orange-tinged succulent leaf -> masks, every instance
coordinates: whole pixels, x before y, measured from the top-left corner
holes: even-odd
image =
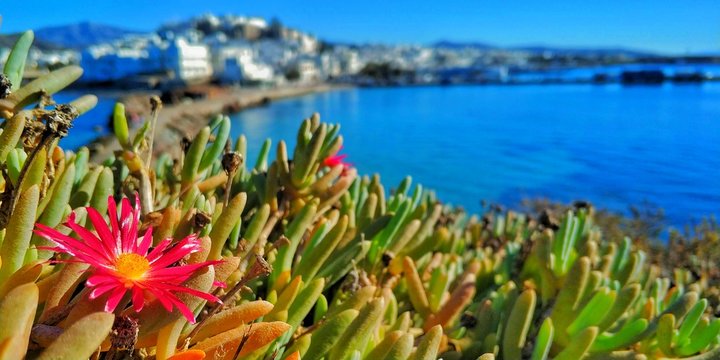
[[[469,274],[460,285],[459,284],[453,292],[448,300],[438,312],[437,314],[431,314],[428,318],[424,326],[426,332],[436,325],[441,325],[444,327],[450,325],[451,321],[457,317],[472,300],[475,293],[475,274]]]
[[[41,321],[45,320],[50,311],[56,307],[66,305],[69,301],[76,288],[83,280],[85,271],[89,266],[88,264],[76,263],[68,263],[62,264],[63,268],[57,273],[59,274],[55,284],[50,290],[47,297],[44,310],[41,316]]]
[[[14,335],[0,341],[0,360],[10,360],[19,359],[23,358],[26,352],[26,344],[25,346],[21,335]]]
[[[137,342],[135,346],[137,348],[152,347],[156,345],[158,340],[158,333],[160,332],[155,332],[150,334],[139,336]],[[107,345],[108,349],[109,347],[109,341]],[[105,343],[103,346],[104,350],[105,348]]]
[[[197,252],[190,254],[188,258],[188,263],[190,264],[199,263],[207,260],[210,251],[211,245],[211,241],[208,236],[204,236],[199,238],[201,250]]]
[[[80,359],[88,359],[101,345],[110,332],[114,321],[114,314],[103,312],[97,312],[84,317],[71,326],[64,332],[48,347],[43,352],[37,360]]]
[[[284,271],[279,274],[276,280],[272,289],[279,293],[280,292],[281,292],[286,285],[290,282],[291,273],[288,269],[288,271]]]
[[[80,297],[70,311],[66,318],[57,325],[63,328],[67,328],[76,322],[89,314],[104,311],[105,305],[109,295],[108,294],[104,294],[94,299],[90,299],[85,291],[78,295]]]
[[[299,351],[295,351],[286,357],[285,360],[300,360],[300,353]]]
[[[251,324],[247,341],[244,343],[239,355],[241,356],[246,355],[269,344],[290,329],[290,327],[287,323],[281,322],[263,322],[265,323]],[[263,324],[265,326],[257,326]]]
[[[215,281],[221,282],[225,282],[230,276],[234,272],[238,269],[241,260],[239,257],[231,256],[229,257],[223,257],[223,261],[219,264],[215,265]]]
[[[227,181],[227,175],[224,171],[202,181],[197,184],[198,189],[201,193],[205,193],[213,190],[220,186],[224,185]]]
[[[159,301],[156,300],[149,303],[138,314],[131,307],[125,310],[125,315],[133,317],[137,319],[140,325],[139,332],[139,338],[158,331],[163,327],[181,317],[182,315],[175,307],[171,313],[167,312]],[[214,269],[212,265],[202,270],[200,270],[184,283],[184,286],[203,292],[207,292],[212,286],[214,279]],[[190,309],[194,309],[206,301],[190,294],[179,293],[178,298]],[[159,317],[158,314],[164,314]]]
[[[181,216],[181,210],[173,206],[169,206],[165,208],[162,214],[162,220],[159,226],[155,230],[153,236],[153,240],[155,246],[163,239],[173,237],[174,230],[180,220]],[[209,253],[209,248],[207,250]]]
[[[4,359],[19,359],[23,358],[26,352],[33,321],[35,316],[38,300],[38,287],[33,283],[28,283],[17,287],[8,293],[0,303],[0,340],[9,339],[9,343],[4,345],[5,349],[0,351],[5,353]]]
[[[195,345],[192,349],[204,351],[208,358],[218,360],[232,360],[238,348],[243,345],[239,352],[240,356],[246,355],[269,344],[290,329],[290,325],[283,322],[262,322],[241,326],[206,339]]]
[[[429,302],[423,285],[412,258],[405,256],[403,260],[403,270],[405,274],[405,278],[407,283],[409,298],[414,308],[422,315],[428,314],[430,311]]]
[[[10,291],[20,285],[27,283],[34,283],[38,279],[42,272],[44,263],[38,262],[34,262],[24,266],[10,276],[7,281],[0,286],[0,298],[2,298]]]
[[[256,300],[258,301],[247,302],[221,312],[209,318],[202,326],[192,340],[194,342],[200,341],[210,337],[235,328],[242,324],[247,324],[269,313],[273,308],[272,304],[263,300]]]
[[[57,280],[59,277],[59,272],[54,272],[46,276],[41,276],[44,277],[35,283],[39,289],[39,303],[44,303],[48,297],[51,290],[55,285]]]
[[[206,358],[206,355],[204,351],[200,350],[188,350],[181,352],[174,355],[168,358],[167,360],[202,360]]]

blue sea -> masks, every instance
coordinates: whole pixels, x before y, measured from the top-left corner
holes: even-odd
[[[246,110],[233,116],[233,135],[246,134],[249,144],[249,161],[253,162],[265,138],[284,139],[292,150],[300,121],[317,110],[325,122],[340,123],[345,145],[343,151],[362,174],[379,173],[387,189],[394,187],[408,174],[414,182],[435,190],[440,200],[480,212],[482,200],[516,206],[525,198],[542,197],[560,201],[587,200],[600,207],[627,213],[629,206],[646,203],[663,208],[670,224],[680,226],[720,212],[720,84],[623,87],[619,85],[549,85],[365,88],[335,91],[275,102],[265,107]]]

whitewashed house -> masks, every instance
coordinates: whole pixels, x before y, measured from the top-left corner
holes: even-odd
[[[316,37],[306,34],[301,34],[298,39],[299,47],[299,51],[304,54],[312,54],[317,53],[320,47],[320,43]]]
[[[213,41],[215,42],[207,42],[209,45],[211,54],[213,71],[216,75],[222,72],[224,69],[225,64],[228,59],[246,59],[255,57],[256,50],[248,43],[242,41],[222,42]]]
[[[211,49],[214,77],[223,83],[267,83],[272,82],[275,74],[272,67],[259,61],[256,53],[256,49],[246,42],[240,41],[213,45]]]
[[[81,65],[84,69],[83,80],[89,82],[105,82],[118,80],[143,73],[150,73],[161,70],[161,64],[159,54],[155,52],[155,58],[151,60],[149,51],[145,49],[121,48],[116,48],[106,45],[88,47],[81,55]]]
[[[148,36],[129,36],[122,40],[112,43],[100,44],[86,48],[81,54],[80,63],[84,70],[82,80],[88,82],[102,82],[115,81],[139,75],[162,73],[164,68],[164,51],[166,44],[155,34]]]
[[[313,57],[309,56],[300,56],[295,58],[289,67],[288,72],[294,72],[297,76],[297,81],[303,83],[308,83],[315,82],[321,80],[321,70],[318,66],[318,60]]]
[[[219,78],[222,82],[229,83],[269,83],[274,82],[275,73],[272,67],[266,64],[256,62],[251,58],[231,58],[226,60],[223,72],[221,73]]]
[[[333,55],[337,60],[339,67],[339,71],[341,75],[353,75],[359,73],[362,68],[362,63],[359,56],[358,51],[351,49],[347,47],[338,47],[333,50]]]
[[[175,80],[179,80],[183,82],[198,82],[207,80],[213,75],[210,53],[207,46],[203,44],[192,44],[183,38],[177,38],[172,41],[165,51],[165,68],[170,71]]]
[[[287,66],[293,58],[297,56],[297,52],[294,50],[295,46],[290,42],[281,40],[265,39],[254,43],[260,61],[271,65],[278,69],[281,69]]]

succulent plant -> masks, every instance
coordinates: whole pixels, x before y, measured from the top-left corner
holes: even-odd
[[[2,169],[0,217],[0,359],[38,358],[43,359],[338,359],[655,359],[666,358],[719,359],[720,322],[706,298],[718,291],[680,267],[667,276],[667,270],[648,263],[645,253],[628,239],[618,242],[603,239],[590,208],[568,211],[556,227],[517,212],[489,212],[481,218],[442,204],[432,192],[406,178],[388,193],[378,177],[360,176],[339,154],[343,141],[339,125],[323,123],[317,113],[302,121],[291,159],[285,142],[278,142],[274,160],[270,156],[271,141],[266,141],[254,165],[247,164],[246,138],[230,139],[230,119],[220,115],[200,130],[176,159],[166,154],[154,159],[152,140],[160,100],[153,99],[154,114],[144,126],[131,132],[121,103],[114,108],[113,129],[121,150],[101,163],[90,162],[88,148],[64,152],[56,141],[66,134],[75,117],[91,108],[97,100],[91,96],[49,109],[51,95],[73,82],[82,73],[78,67],[61,68],[19,87],[32,32],[19,38],[4,71],[11,84],[10,95],[1,100],[0,165]],[[160,265],[152,255],[168,256]]]

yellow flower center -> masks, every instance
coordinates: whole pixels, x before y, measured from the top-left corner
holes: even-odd
[[[150,267],[148,260],[143,256],[133,253],[126,253],[118,256],[115,265],[117,272],[123,275],[128,279],[133,280],[137,280],[143,277],[143,276]]]

